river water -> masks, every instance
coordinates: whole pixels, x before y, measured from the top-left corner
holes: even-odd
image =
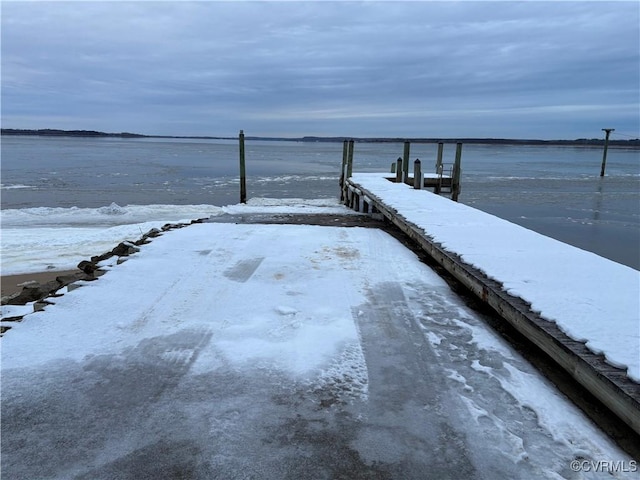
[[[28,228],[36,225],[44,218],[68,218],[79,209],[94,209],[98,212],[118,212],[121,207],[150,213],[171,206],[191,211],[194,205],[229,205],[239,202],[238,143],[232,140],[84,138],[55,137],[2,136],[1,199],[3,228]],[[459,201],[544,234],[640,270],[640,149],[609,148],[606,177],[599,178],[602,148],[562,146],[464,145],[462,157],[462,190]],[[338,181],[342,156],[342,143],[320,142],[246,141],[247,190],[249,198],[335,198],[339,195]],[[354,171],[388,171],[390,166],[403,152],[402,143],[355,143]],[[437,148],[436,144],[411,144],[411,159],[421,158],[423,171],[433,171]],[[455,145],[445,145],[444,163],[453,164]],[[86,217],[87,227],[96,219]]]

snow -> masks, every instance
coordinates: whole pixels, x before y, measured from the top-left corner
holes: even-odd
[[[248,203],[221,207],[209,205],[128,205],[123,207],[116,204],[95,208],[76,208],[42,207],[22,209],[5,209],[0,211],[1,238],[0,247],[1,270],[3,275],[76,269],[78,262],[108,251],[122,241],[134,241],[153,228],[159,228],[168,223],[187,223],[194,219],[205,218],[227,214],[264,213],[335,213],[346,214],[353,213],[340,206],[337,200],[325,199],[314,200],[251,198]]]
[[[300,374],[322,363],[338,345],[357,338],[350,317],[349,305],[340,302],[339,292],[333,296],[330,306],[323,304],[310,308],[300,286],[283,299],[288,301],[272,304],[273,286],[279,291],[293,284],[286,271],[295,267],[288,262],[279,261],[283,253],[304,246],[304,238],[293,236],[289,245],[281,239],[261,247],[258,255],[247,260],[232,261],[240,254],[246,254],[243,245],[249,235],[258,235],[269,239],[274,228],[266,226],[252,228],[227,224],[215,225],[195,225],[162,237],[162,241],[155,241],[145,247],[144,256],[134,256],[95,282],[55,300],[56,308],[41,317],[49,316],[45,323],[35,314],[33,320],[17,326],[11,333],[10,343],[22,335],[32,335],[31,329],[35,329],[45,343],[34,348],[33,341],[22,344],[26,349],[10,361],[11,366],[26,366],[45,362],[60,356],[80,359],[103,348],[111,348],[114,342],[140,342],[140,335],[159,326],[145,324],[152,315],[167,318],[181,317],[180,326],[191,316],[212,312],[224,321],[224,335],[219,337],[218,346],[227,358],[239,363],[291,359],[286,364]],[[228,310],[220,310],[220,298],[204,295],[204,278],[222,278],[231,291],[223,293],[241,297],[244,282],[256,275],[255,269],[259,265],[260,274],[253,279],[263,287],[245,301],[229,305]],[[326,265],[323,272],[305,276],[305,290],[315,291],[314,286],[318,282],[317,296],[328,295],[320,287],[332,283],[342,261],[338,253],[323,250],[319,252],[310,251],[307,263],[313,263],[318,255]],[[123,276],[128,284],[142,270],[153,276],[153,281],[128,285],[127,296],[119,301],[118,314],[114,314],[113,296],[120,290]],[[46,340],[61,327],[60,321],[66,324],[65,332],[58,334],[69,340],[66,352],[61,344],[52,345]],[[113,338],[111,322],[94,314],[97,308],[111,319],[115,315],[122,335]],[[177,308],[173,297],[182,293],[195,299],[187,309]],[[211,249],[211,235],[232,239],[234,243],[223,242]],[[84,329],[91,327],[94,334],[91,338],[85,338]],[[345,330],[345,318],[339,311],[346,311],[349,328]],[[249,348],[238,349],[238,338]],[[202,276],[192,276],[195,264]],[[109,266],[115,265],[113,258],[103,263]],[[153,300],[149,306],[145,300],[150,294]],[[4,358],[11,349],[5,343]],[[188,251],[186,258],[178,253],[184,249]],[[235,242],[239,253],[231,251]],[[300,273],[294,284],[303,280]],[[172,330],[167,324],[162,330]],[[66,317],[73,311],[73,319]],[[124,335],[131,330],[135,335]]]
[[[427,470],[438,477],[515,478],[635,478],[635,471],[607,473],[570,472],[572,460],[631,462],[629,458],[492,330],[450,290],[446,283],[396,240],[378,229],[285,225],[202,223],[163,233],[121,263],[106,261],[106,274],[58,297],[44,311],[28,314],[2,337],[3,473],[10,478],[157,478],[160,472],[189,471],[191,478],[254,476],[267,479],[289,477],[352,477],[367,472],[371,477],[422,478]],[[346,213],[343,207],[291,203],[288,211]],[[282,206],[272,208],[264,204],[229,207],[231,212],[285,212]],[[7,307],[7,315],[19,307]]]
[[[627,377],[640,383],[640,272],[597,255],[560,242],[494,216],[434,194],[427,190],[415,190],[408,186],[390,182],[378,174],[353,174],[352,181],[374,194],[388,206],[397,211],[406,219],[425,231],[428,236],[447,250],[458,254],[466,262],[482,271],[489,277],[501,282],[506,292],[522,298],[531,304],[531,309],[545,319],[556,323],[560,329],[573,339],[586,342],[586,346],[595,353],[602,353],[610,364],[627,370]]]
[[[262,198],[254,198],[248,200],[247,204],[241,204],[231,205],[223,207],[224,213],[232,214],[257,213],[282,214],[333,214],[348,215],[357,213],[345,208],[341,205],[337,199],[284,199]]]
[[[110,205],[96,208],[77,208],[41,207],[22,209],[4,209],[0,211],[1,238],[0,247],[1,269],[3,275],[50,271],[74,270],[79,262],[109,251],[122,241],[134,241],[153,228],[159,228],[168,223],[190,222],[194,218],[205,218],[223,213],[221,208],[207,205],[130,205],[123,207],[114,203]]]

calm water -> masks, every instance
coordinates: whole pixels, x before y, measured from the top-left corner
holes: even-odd
[[[2,139],[2,209],[21,209],[40,207],[99,207],[107,205],[196,204],[225,205],[239,201],[238,148],[236,141],[203,140],[10,137],[5,135]],[[531,146],[498,146],[464,145],[462,158],[463,174],[460,201],[555,238],[640,269],[640,150],[610,148],[607,163],[607,176],[599,178],[602,148]],[[337,196],[343,143],[253,142],[247,141],[246,152],[249,197],[296,198],[328,198]],[[388,170],[390,165],[403,151],[402,144],[355,144],[354,163],[355,171]],[[432,170],[437,146],[413,144],[410,158],[423,160],[423,170]],[[453,163],[455,145],[445,145],[445,163]]]

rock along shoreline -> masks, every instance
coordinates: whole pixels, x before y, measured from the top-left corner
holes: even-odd
[[[159,229],[154,228],[145,233],[137,240],[133,242],[125,241],[120,243],[110,251],[97,256],[93,256],[88,260],[83,260],[77,265],[78,271],[73,273],[58,276],[53,280],[44,283],[36,282],[30,282],[22,287],[21,291],[12,295],[3,296],[0,301],[0,306],[24,306],[33,303],[33,311],[26,312],[22,309],[17,313],[10,313],[11,309],[7,309],[8,313],[5,317],[4,307],[1,322],[20,322],[25,315],[43,310],[46,306],[55,303],[48,299],[59,297],[63,295],[60,291],[66,287],[68,291],[82,286],[82,282],[95,281],[106,272],[100,263],[117,256],[117,264],[123,263],[131,255],[139,251],[141,246],[148,243],[154,238],[159,236],[168,231],[185,227],[197,223],[203,223],[204,219],[197,219],[187,223],[167,223]],[[3,324],[0,328],[0,336],[12,327]]]

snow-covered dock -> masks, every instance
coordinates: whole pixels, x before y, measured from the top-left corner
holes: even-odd
[[[355,173],[347,180],[348,204],[361,211],[378,211],[408,234],[441,265],[551,357],[638,433],[640,433],[640,301],[640,272],[591,253],[560,242],[471,207],[454,202],[425,190],[415,190],[405,184],[392,181],[385,174],[369,173]]]

